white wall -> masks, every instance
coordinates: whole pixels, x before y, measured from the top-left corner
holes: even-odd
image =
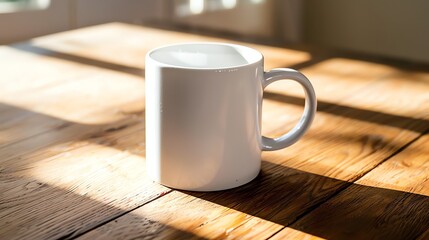
[[[81,27],[115,21],[141,24],[147,21],[158,18],[162,15],[163,11],[162,6],[163,1],[145,0],[51,0],[51,4],[47,9],[26,11],[10,13],[0,13],[0,44],[8,44],[14,42],[26,40],[34,37]]]
[[[33,37],[66,30],[70,28],[70,4],[68,0],[53,0],[49,8],[42,10],[36,10],[8,13],[0,13],[0,45],[31,38]]]
[[[258,37],[272,39],[276,41],[291,42],[303,41],[311,44],[355,51],[384,56],[388,56],[416,61],[429,62],[429,1],[425,0],[270,0],[259,0],[257,4],[251,4],[252,0],[237,0],[236,8],[217,11],[210,11],[199,14],[179,17],[173,11],[174,5],[189,0],[52,0],[50,8],[43,10],[0,14],[0,44],[6,44],[56,32],[92,25],[115,21],[139,24],[159,20],[172,24],[178,24],[183,26],[205,28],[241,34],[245,37]]]
[[[129,23],[140,24],[150,20],[156,19],[162,16],[163,12],[163,1],[157,0],[73,0],[75,7],[75,20],[74,27],[81,27],[100,24],[113,21],[125,22]]]
[[[254,3],[250,0],[232,1],[230,2],[236,4],[229,6],[232,8],[226,8],[222,5],[222,1],[218,1],[211,10],[209,6],[205,6],[204,12],[193,14],[191,13],[189,7],[181,8],[188,13],[182,15],[177,13],[176,9],[180,9],[180,5],[187,6],[188,1],[184,0],[175,0],[169,7],[169,20],[175,24],[191,27],[203,28],[242,35],[247,35],[255,37],[268,37],[273,36],[273,19],[272,15],[273,11],[273,1],[263,1],[258,3]],[[210,2],[205,1],[206,5]]]
[[[231,33],[245,37],[253,37],[265,39],[271,39],[275,41],[298,42],[301,38],[301,25],[302,13],[301,8],[302,4],[302,0],[242,0],[218,1],[219,6],[223,3],[236,3],[230,9],[223,7],[216,9],[210,9],[210,6],[206,6],[208,9],[198,14],[181,15],[176,13],[175,9],[184,3],[188,3],[188,0],[170,0],[171,5],[168,6],[168,20],[177,25],[183,25],[189,27],[201,28],[215,30],[223,32]],[[210,5],[210,2],[206,1],[205,4]]]
[[[325,46],[399,58],[425,62],[429,62],[429,1],[425,0],[306,0],[304,5],[305,25],[304,23],[305,40],[310,43]]]
[[[229,9],[221,9],[217,11],[207,11],[200,14],[191,14],[187,16],[177,16],[174,9],[180,2],[187,4],[189,0],[51,0],[51,6],[46,10],[18,12],[7,14],[0,14],[0,44],[6,44],[56,32],[115,21],[137,24],[142,24],[157,21],[162,21],[166,24],[178,25],[192,27],[197,27],[234,33],[246,37],[254,37],[267,38],[297,42],[300,38],[301,0],[236,0],[236,7]]]

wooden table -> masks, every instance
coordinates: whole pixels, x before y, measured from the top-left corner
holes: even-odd
[[[232,41],[222,39],[122,24],[107,24],[34,39],[25,43],[0,47],[0,239],[153,239],[209,238],[292,239],[325,238],[330,239],[429,239],[429,98],[429,68],[403,63],[390,64],[335,55],[319,55],[305,51],[242,43],[260,50],[266,56],[266,69],[277,67],[297,67],[313,81],[319,101],[318,114],[311,129],[300,142],[284,150],[264,153],[261,175],[248,185],[227,191],[203,193],[172,190],[147,180],[145,171],[144,104],[145,82],[143,78],[145,53],[155,46],[184,41]],[[303,111],[303,92],[296,84],[285,81],[271,85],[265,94],[263,113],[263,134],[275,136],[291,129]]]

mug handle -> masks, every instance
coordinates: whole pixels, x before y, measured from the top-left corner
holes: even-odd
[[[289,146],[293,144],[299,140],[309,128],[314,118],[316,112],[317,106],[317,102],[315,93],[312,85],[308,78],[298,71],[292,69],[286,68],[278,68],[264,73],[263,88],[264,89],[270,84],[277,81],[285,79],[286,80],[292,80],[297,82],[304,88],[305,92],[305,106],[303,114],[298,122],[293,129],[292,129],[287,133],[277,138],[268,138],[262,135],[262,151],[272,151],[281,149]]]

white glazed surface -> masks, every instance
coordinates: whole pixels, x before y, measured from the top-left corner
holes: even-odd
[[[193,43],[170,46],[153,50],[146,57],[146,157],[148,174],[154,180],[162,184],[173,188],[197,191],[211,191],[227,189],[243,185],[257,176],[260,170],[261,150],[276,150],[292,144],[298,140],[310,125],[315,111],[315,96],[310,83],[306,78],[302,80],[307,96],[311,95],[310,102],[306,102],[306,109],[302,119],[293,132],[276,139],[262,138],[260,129],[262,98],[263,90],[266,85],[281,78],[282,74],[291,79],[301,78],[301,73],[288,69],[274,70],[268,73],[263,72],[263,56],[255,50],[237,45],[209,43]],[[272,76],[264,76],[271,73]]]
[[[234,45],[224,44],[198,43],[194,43],[192,44],[184,44],[167,46],[159,50],[155,50],[149,53],[150,58],[162,64],[183,68],[210,69],[227,68],[241,66],[257,62],[261,60],[262,58],[261,54],[255,50],[246,47]]]

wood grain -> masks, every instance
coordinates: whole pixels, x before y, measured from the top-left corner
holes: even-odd
[[[121,217],[116,221],[104,225],[96,230],[84,235],[79,239],[101,239],[105,238],[118,239],[122,237],[129,239],[133,236],[148,237],[149,233],[137,226],[142,225],[147,221],[150,221],[166,225],[170,227],[155,235],[158,239],[172,239],[177,230],[189,232],[199,237],[208,238],[224,238],[228,237],[232,238],[237,235],[231,235],[232,230],[242,225],[245,220],[249,220],[251,216],[230,209],[226,207],[212,202],[197,198],[192,198],[187,194],[175,191],[159,199],[143,206],[125,217]],[[264,236],[259,232],[255,235],[239,233],[238,236],[243,237],[256,237],[260,238],[269,237],[272,232],[280,229],[280,225],[267,224]],[[258,221],[255,217],[251,221]],[[247,225],[253,225],[250,221]],[[136,220],[136,216],[141,217]],[[260,219],[260,222],[266,222]]]
[[[153,183],[145,178],[145,161],[141,156],[144,152],[144,124],[138,123],[123,129],[113,129],[100,133],[85,141],[59,144],[54,147],[44,149],[43,153],[27,156],[9,163],[2,168],[0,178],[2,189],[0,197],[0,235],[2,239],[20,239],[30,236],[34,239],[69,237],[92,228],[103,222],[120,215],[127,211],[168,192],[168,189]]]
[[[352,96],[368,86],[368,84],[375,83],[391,75],[403,72],[401,69],[392,66],[379,63],[374,63],[361,60],[336,57],[329,57],[312,63],[309,59],[310,64],[299,68],[311,81],[316,91],[318,99],[327,102],[337,103]],[[270,92],[277,93],[302,98],[303,92],[300,86],[296,84],[292,85],[285,81],[275,82],[273,86],[266,88]],[[272,61],[267,56],[266,61]],[[287,64],[281,67],[289,67]]]
[[[401,127],[381,126],[376,122],[356,120],[349,112],[336,117],[333,109],[332,112],[319,113],[313,127],[301,142],[285,150],[264,154],[263,159],[262,173],[255,181],[241,188],[217,193],[209,193],[199,194],[184,192],[189,195],[183,197],[181,202],[172,204],[163,198],[153,202],[143,208],[150,212],[153,208],[162,212],[161,216],[153,217],[152,220],[172,227],[160,235],[169,234],[177,229],[210,238],[222,238],[226,237],[235,238],[269,237],[284,226],[289,224],[348,185],[406,144],[420,135],[419,134]],[[111,234],[124,234],[128,232],[135,234],[145,234],[138,229],[127,227],[128,214],[118,219],[119,223],[107,223],[103,229],[97,229],[81,237],[85,239],[99,235],[107,228]],[[289,104],[272,98],[273,108],[267,107],[270,114],[270,120],[276,122],[276,116],[287,114],[276,105]],[[219,215],[212,219],[206,219],[207,211],[215,212],[224,207],[230,208],[229,214]],[[191,207],[193,221],[188,218],[189,212],[181,213],[175,205],[185,206],[191,203],[197,204]],[[294,109],[293,113],[295,116],[303,109],[290,106],[288,110]],[[413,119],[402,122],[403,126],[413,124]],[[274,129],[272,133],[277,134],[284,129]],[[132,215],[140,214],[138,208]],[[388,122],[389,118],[379,120]],[[215,204],[207,206],[207,202]]]
[[[319,205],[323,206],[331,201],[340,205],[353,205],[347,219],[352,222],[360,212],[359,203],[366,205],[368,211],[386,217],[373,222],[370,216],[364,224],[350,224],[350,226],[376,228],[367,234],[375,234],[384,229],[387,235],[401,236],[416,228],[415,238],[425,231],[427,191],[413,186],[425,186],[427,166],[421,162],[409,164],[412,169],[398,175],[394,167],[384,167],[391,159],[379,166],[381,162],[395,154],[429,129],[427,114],[429,110],[427,72],[405,69],[395,66],[341,57],[320,58],[302,51],[244,43],[261,51],[265,56],[267,68],[297,66],[313,81],[320,102],[319,112],[311,129],[300,142],[287,149],[263,154],[262,172],[258,178],[245,186],[227,191],[208,193],[173,191],[152,182],[146,178],[144,163],[144,82],[140,75],[144,70],[144,56],[149,49],[160,45],[188,41],[216,41],[235,42],[230,40],[115,23],[72,31],[35,39],[29,43],[0,47],[0,59],[7,59],[0,81],[5,87],[0,89],[0,238],[4,239],[89,238],[110,238],[117,239],[148,238],[176,239],[185,238],[267,238],[290,225],[275,237],[288,236],[311,238],[342,235],[329,229],[309,230],[299,224],[317,211]],[[269,86],[265,95],[263,111],[263,133],[270,136],[280,135],[295,124],[303,109],[302,90],[287,80]],[[426,155],[426,145],[421,145],[421,139],[406,149],[401,158],[414,160]],[[334,211],[338,224],[327,214],[316,215],[321,222],[333,221],[344,230],[348,227]],[[391,221],[402,226],[391,230],[383,223]],[[365,178],[352,185],[355,181],[368,172]],[[381,176],[387,176],[374,182],[369,181]],[[402,218],[410,221],[401,223]],[[350,195],[342,197],[349,190]]]
[[[0,148],[28,138],[42,134],[50,130],[58,130],[74,123],[90,126],[114,123],[127,117],[121,112],[144,110],[144,81],[139,77],[124,75],[116,72],[89,68],[82,64],[59,61],[53,61],[48,57],[41,56],[33,59],[28,59],[21,63],[24,59],[20,58],[8,60],[26,69],[27,79],[21,71],[4,71],[0,81],[3,86],[0,90],[0,130]],[[0,51],[0,58],[7,58],[9,54],[3,55],[4,51]],[[59,68],[65,74],[61,74],[55,69]],[[125,96],[122,92],[129,92]],[[31,67],[34,61],[35,68]],[[44,72],[39,72],[40,67]],[[110,100],[115,97],[115,101]]]
[[[210,37],[202,35],[192,34],[175,31],[165,30],[119,23],[109,23],[104,25],[85,28],[52,35],[48,37],[34,38],[31,45],[36,47],[40,50],[45,49],[79,57],[140,69],[144,69],[145,59],[145,55],[150,49],[164,45],[175,43],[195,41],[217,41],[243,44],[243,42],[222,38]],[[281,67],[296,64],[310,60],[310,53],[303,51],[246,43],[246,45],[256,48],[265,55],[270,55],[270,61],[265,64],[267,68]]]
[[[416,119],[422,119],[429,120],[429,76],[428,71],[416,70],[402,70],[387,76],[374,83],[369,87],[362,89],[361,94],[356,95],[346,99],[344,99],[343,104],[353,107],[358,107],[365,106],[365,109],[377,112],[396,115]],[[409,93],[413,93],[411,97]]]
[[[0,135],[0,178],[2,182],[0,200],[1,227],[0,234],[1,238],[18,239],[29,237],[33,239],[60,238],[71,238],[166,193],[170,190],[146,180],[144,169],[144,96],[144,82],[140,76],[134,76],[139,66],[128,66],[122,62],[108,62],[113,59],[102,55],[106,53],[117,59],[117,53],[106,51],[88,51],[89,44],[58,38],[52,42],[71,42],[83,48],[85,53],[96,53],[82,56],[68,54],[65,48],[44,49],[34,44],[21,44],[0,48],[0,58],[9,60],[2,74],[1,82],[4,86],[0,91],[1,110]],[[77,31],[77,35],[90,40],[93,46],[98,44],[102,39],[117,37],[115,44],[125,49],[133,35],[141,36],[141,30],[125,25],[118,27],[114,24],[100,27],[99,33],[86,35],[86,30]],[[135,63],[143,63],[144,55],[133,47],[125,59],[130,60]],[[131,38],[117,38],[123,30],[134,29],[126,34]],[[52,36],[40,38],[34,41],[41,43],[58,37]],[[297,61],[307,55],[299,53],[295,60],[292,56],[289,61]],[[143,34],[145,39],[151,39],[151,34]],[[76,33],[64,35],[73,38]],[[110,43],[103,48],[111,49]],[[18,66],[26,72],[18,71]],[[99,34],[107,30],[108,34]],[[143,48],[147,45],[138,45]]]
[[[332,116],[335,110],[327,114],[319,114],[314,127],[314,133],[300,143],[302,147],[294,151],[290,149],[277,153],[266,154],[266,162],[263,166],[263,171],[268,173],[261,177],[246,189],[235,194],[230,192],[214,194],[204,194],[190,197],[183,202],[191,202],[196,197],[231,208],[237,220],[232,224],[220,216],[208,222],[196,220],[191,223],[202,227],[195,228],[179,225],[183,222],[187,223],[186,216],[178,216],[171,207],[163,208],[166,204],[162,202],[157,205],[157,201],[152,203],[152,208],[162,208],[165,215],[185,218],[168,231],[176,229],[186,230],[194,233],[209,226],[224,223],[222,229],[229,229],[228,236],[238,236],[242,237],[258,235],[266,231],[267,226],[272,226],[274,231],[268,231],[267,235],[274,233],[279,225],[286,225],[315,204],[321,202],[333,193],[348,184],[346,181],[352,181],[364,172],[369,170],[380,161],[418,135],[395,127],[379,128],[378,124],[368,124],[355,121],[349,112],[349,118]],[[374,63],[372,75],[364,71],[372,64],[355,61],[345,61],[345,66],[352,68],[339,76],[343,77],[348,76],[352,83],[356,81],[355,88],[347,88],[341,92],[344,96],[362,88],[378,80],[380,76],[395,73],[400,70]],[[273,130],[272,134],[278,134],[288,126],[280,116],[297,116],[302,109],[291,106],[288,102],[283,102],[271,97],[268,101],[272,106],[265,105],[265,113],[270,114],[264,126],[272,126],[278,124],[281,129]],[[335,101],[338,94],[331,94],[338,91],[334,86],[339,83],[338,90],[346,87],[340,83],[342,79],[331,73],[331,78],[325,77],[325,84],[316,87],[316,91],[322,90],[328,100]],[[110,226],[110,232],[130,232],[139,231],[123,227],[120,223],[116,226]],[[327,63],[321,67],[333,70],[342,60],[331,61],[332,67]],[[361,70],[369,76],[361,82],[359,76],[353,79],[355,74],[362,74]],[[323,88],[328,82],[331,86],[331,93]],[[202,207],[192,207],[201,213],[207,206]],[[277,191],[289,188],[293,190],[281,194]],[[212,236],[223,237],[225,233],[221,231]],[[291,206],[288,210],[278,211],[285,205]],[[306,186],[309,185],[301,191],[297,190],[297,186]],[[412,123],[413,119],[402,123],[406,125]],[[282,89],[283,94],[290,94],[286,90]],[[296,171],[290,168],[300,169],[306,171]],[[328,175],[335,178],[326,178],[322,176]],[[283,167],[277,167],[278,163],[282,163]],[[289,106],[282,110],[280,106]],[[386,123],[390,119],[381,119]],[[329,126],[325,126],[326,122],[330,122]],[[123,216],[125,222],[128,216]],[[316,70],[322,66],[315,66]],[[250,196],[246,197],[246,190]],[[340,71],[345,70],[339,66]],[[289,181],[298,183],[295,185]],[[340,179],[345,181],[339,181],[335,179]],[[293,122],[291,118],[289,124]],[[311,150],[307,149],[312,146]]]
[[[424,240],[429,239],[429,229],[428,227],[427,231],[417,238],[419,240]]]
[[[429,136],[425,135],[411,145],[405,150],[387,161],[357,181],[351,186],[333,198],[329,200],[294,224],[277,234],[273,239],[282,239],[289,237],[296,239],[304,238],[307,233],[329,239],[360,239],[364,238],[379,239],[413,239],[418,237],[429,228],[429,180]],[[300,230],[299,232],[290,229]]]

